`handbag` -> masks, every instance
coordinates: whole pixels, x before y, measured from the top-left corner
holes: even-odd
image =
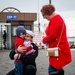
[[[59,48],[57,47],[53,47],[55,48],[48,48],[47,51],[47,56],[58,56],[58,52]]]
[[[59,56],[58,51],[59,49],[59,45],[61,37],[63,32],[64,25],[63,23],[63,27],[60,35],[59,40],[56,47],[51,48],[47,48],[47,56]]]

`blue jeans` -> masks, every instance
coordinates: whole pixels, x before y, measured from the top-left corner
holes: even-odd
[[[50,65],[48,69],[48,73],[54,72],[55,71],[59,71]]]
[[[22,62],[16,62],[15,60],[15,75],[23,75],[23,66]]]

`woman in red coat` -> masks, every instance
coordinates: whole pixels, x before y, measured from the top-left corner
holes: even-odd
[[[69,44],[67,40],[66,31],[66,26],[61,16],[55,13],[55,7],[53,5],[49,4],[48,5],[44,5],[41,10],[42,16],[49,21],[49,23],[45,31],[46,32],[46,36],[42,39],[44,40],[42,40],[44,44],[48,44],[50,49],[51,48],[52,48],[57,46],[60,36],[61,36],[60,42],[59,44],[59,48],[58,55],[60,56],[54,57],[49,57],[49,67],[48,72],[49,70],[49,75],[64,75],[64,70],[62,68],[66,65],[72,61],[71,56],[71,54]],[[61,34],[62,32],[62,36]]]

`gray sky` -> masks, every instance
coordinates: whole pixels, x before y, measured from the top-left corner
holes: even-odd
[[[39,1],[39,6],[41,6],[48,3],[48,0],[0,0],[0,11],[5,8],[8,7],[14,7],[18,9],[22,12],[37,12],[38,10],[38,3]]]
[[[37,12],[38,10],[38,1],[39,3],[39,10],[41,7],[42,6],[45,4],[49,3],[49,0],[0,0],[0,11],[5,8],[8,7],[14,7],[20,10],[20,11],[27,12]],[[57,11],[66,11],[75,10],[75,0],[51,0],[52,4],[55,6]]]
[[[62,16],[66,24],[67,30],[67,36],[75,36],[75,0],[52,0],[52,4],[56,7],[56,11]]]
[[[68,11],[75,10],[75,0],[52,0],[52,4],[54,4],[57,10],[60,11]]]
[[[62,16],[66,24],[68,32],[67,33],[68,35],[72,35],[75,36],[75,27],[74,29],[75,25],[75,0],[52,0],[52,4],[55,6],[56,10],[56,12]],[[18,9],[22,12],[33,12],[38,13],[39,12],[39,17],[41,23],[43,20],[43,18],[40,12],[41,7],[44,5],[49,3],[49,0],[0,0],[0,11],[7,7],[14,7]],[[38,10],[39,8],[39,11]]]

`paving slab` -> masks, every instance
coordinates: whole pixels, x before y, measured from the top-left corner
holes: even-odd
[[[0,75],[6,75],[6,73],[7,73],[13,69],[14,67],[14,61],[12,60],[10,60],[9,56],[10,50],[0,50]],[[46,55],[46,50],[41,50],[43,49],[39,50],[39,54],[36,60],[37,66],[37,75],[48,75],[48,57]],[[70,52],[72,52],[72,59],[73,61],[71,63],[64,67],[65,73],[65,75],[75,75],[75,50],[74,52],[75,49],[72,49],[74,50]]]

